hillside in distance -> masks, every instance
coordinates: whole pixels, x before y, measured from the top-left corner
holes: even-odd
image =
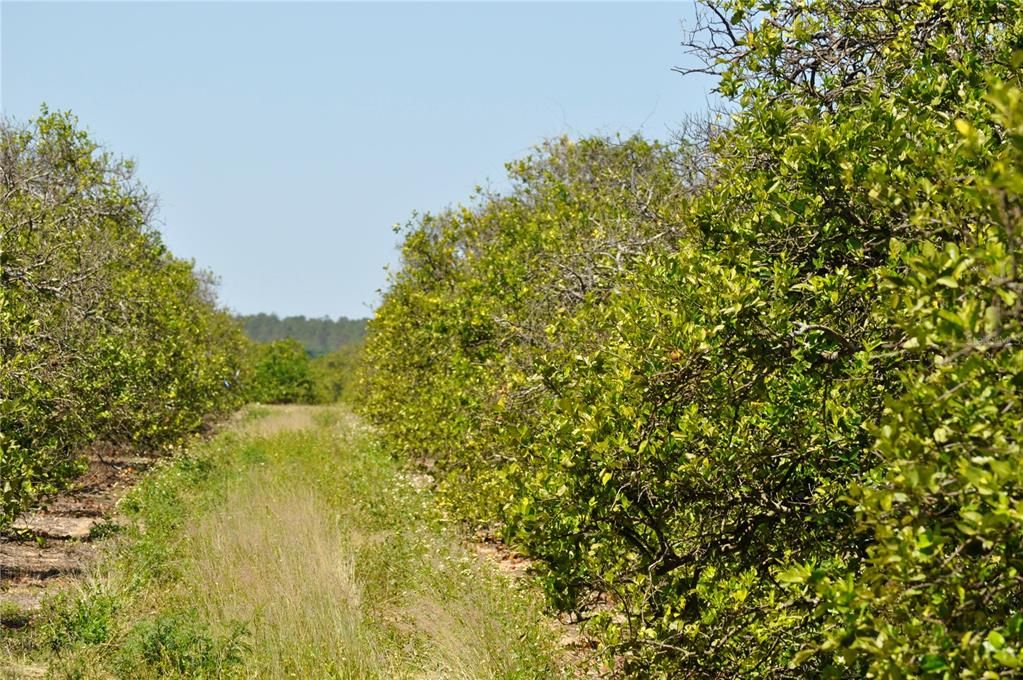
[[[316,318],[308,318],[304,316],[290,316],[281,318],[274,314],[259,313],[252,315],[240,315],[236,318],[242,323],[246,335],[253,341],[264,343],[287,338],[292,338],[299,341],[310,355],[317,356],[331,352],[343,346],[361,342],[365,334],[367,319],[351,319],[342,316],[335,320],[328,317]]]

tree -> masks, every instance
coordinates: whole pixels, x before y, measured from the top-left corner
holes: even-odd
[[[77,456],[86,444],[99,440],[160,446],[200,427],[207,417],[238,403],[239,394],[230,387],[238,372],[242,340],[239,329],[215,305],[210,279],[170,254],[151,225],[154,206],[133,175],[132,165],[99,149],[69,114],[52,114],[45,110],[29,127],[0,124],[0,401],[0,526],[42,494],[58,489],[78,471]]]
[[[268,403],[309,403],[314,401],[314,389],[309,359],[303,347],[297,340],[287,339],[254,346],[255,359],[253,363],[251,396],[253,400]]]
[[[436,469],[451,507],[538,558],[552,603],[593,617],[608,651],[626,671],[643,677],[998,677],[1019,674],[1023,488],[1020,484],[1019,223],[1021,219],[1023,10],[1017,2],[903,0],[778,2],[736,0],[708,5],[701,52],[736,109],[710,133],[672,150],[638,140],[555,142],[510,168],[515,186],[506,196],[480,195],[472,206],[414,220],[405,233],[402,264],[369,327],[362,373],[363,408],[397,450]]]

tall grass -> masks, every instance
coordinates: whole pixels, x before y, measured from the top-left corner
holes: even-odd
[[[331,508],[320,493],[294,476],[275,476],[276,468],[258,467],[233,484],[223,506],[200,521],[187,534],[188,555],[182,585],[199,602],[203,617],[223,627],[240,620],[248,623],[250,650],[246,662],[263,677],[314,677],[318,674],[345,677],[365,677],[378,674],[380,663],[362,608],[362,588],[355,574],[355,561],[351,543]]]
[[[563,677],[535,593],[472,556],[435,507],[429,493],[415,489],[357,419],[344,410],[288,407],[252,411],[228,432],[152,474],[125,502],[132,526],[113,543],[109,558],[74,591],[52,602],[45,622],[34,633],[36,659],[45,657],[55,678],[127,677],[142,678],[170,677],[527,679]]]

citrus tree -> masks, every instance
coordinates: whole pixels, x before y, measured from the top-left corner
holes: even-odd
[[[28,126],[0,124],[0,486],[0,526],[41,495],[65,485],[79,469],[78,454],[93,441],[159,447],[201,427],[206,418],[240,403],[241,391],[237,389],[243,343],[240,329],[216,306],[210,277],[171,255],[152,226],[153,203],[134,177],[132,165],[98,148],[70,115],[45,111]]]

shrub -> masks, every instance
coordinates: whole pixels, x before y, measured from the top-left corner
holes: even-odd
[[[75,457],[86,444],[98,440],[158,447],[200,427],[206,418],[240,403],[238,386],[241,330],[215,305],[211,278],[171,255],[152,226],[153,202],[134,178],[132,165],[99,149],[68,114],[52,114],[45,110],[30,126],[0,125],[0,226],[0,523],[1,527],[40,494],[57,490],[80,470]]]
[[[286,339],[252,346],[253,357],[251,372],[251,400],[267,403],[311,403],[314,399],[314,388],[309,357],[299,341],[292,339]]]
[[[505,196],[479,195],[472,207],[421,217],[406,228],[402,265],[369,328],[361,381],[362,407],[401,454],[439,468],[442,492],[461,516],[494,529],[541,560],[551,601],[565,610],[587,609],[596,599],[606,648],[628,671],[646,677],[888,677],[1012,675],[1019,671],[1021,545],[1019,456],[1020,284],[1016,261],[1023,208],[1023,9],[1009,1],[847,3],[734,0],[711,7],[699,50],[737,108],[727,125],[709,125],[675,149],[635,139],[556,141],[510,168],[515,187]]]
[[[355,344],[347,344],[332,352],[313,358],[310,366],[314,388],[314,402],[322,404],[331,404],[348,398],[353,389],[354,383],[354,376],[358,366],[361,349],[361,345]]]

